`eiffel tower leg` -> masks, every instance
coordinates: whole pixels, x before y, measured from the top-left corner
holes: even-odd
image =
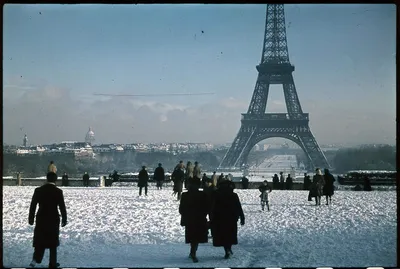
[[[239,131],[230,148],[224,157],[219,167],[223,167],[225,168],[232,167],[236,166],[237,167],[242,165],[243,156],[243,152],[246,147],[251,139],[251,138],[255,131],[256,127],[247,127],[242,125]]]
[[[298,133],[297,136],[298,136],[300,141],[303,146],[303,148],[308,159],[311,160],[312,169],[319,168],[323,169],[324,168],[329,168],[329,165],[326,158],[324,154],[320,148],[315,138],[309,129],[308,130],[308,131]]]

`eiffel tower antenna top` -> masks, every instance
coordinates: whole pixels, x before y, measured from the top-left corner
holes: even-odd
[[[286,31],[285,21],[284,4],[268,4],[266,10],[266,18],[264,38],[262,55],[261,60],[261,64],[271,63],[276,64],[280,64],[285,63],[289,64],[289,57],[287,44]]]

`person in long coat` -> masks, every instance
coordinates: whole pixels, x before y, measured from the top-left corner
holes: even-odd
[[[154,174],[154,179],[156,182],[157,189],[162,189],[162,186],[165,179],[165,173],[164,168],[163,168],[161,163],[159,163],[157,168],[155,169]]]
[[[175,169],[171,176],[174,184],[173,189],[173,195],[177,195],[177,198],[178,202],[181,198],[181,196],[183,189],[183,183],[185,179],[185,175],[183,169],[184,168],[178,167],[179,168]]]
[[[83,185],[84,187],[88,187],[89,185],[89,181],[90,177],[88,173],[86,172],[85,172],[82,179],[83,179]]]
[[[233,192],[233,189],[230,181],[225,180],[220,183],[217,190],[215,192],[213,198],[213,203],[210,216],[213,241],[213,246],[218,247],[223,246],[225,251],[225,259],[228,259],[233,253],[231,249],[232,245],[236,245],[238,243],[237,234],[237,223],[240,217],[240,224],[245,225],[245,218],[239,198],[237,194]]]
[[[201,174],[201,169],[199,164],[196,160],[193,170],[193,177],[201,178],[202,177]]]
[[[313,177],[313,182],[311,188],[311,197],[315,197],[316,205],[320,205],[322,195],[323,195],[324,178],[319,168],[316,169],[316,173]]]
[[[62,177],[62,186],[69,186],[68,176],[66,172],[64,172],[64,175]]]
[[[148,183],[149,177],[148,173],[146,169],[146,166],[142,166],[142,168],[139,173],[138,178],[139,195],[140,197],[142,193],[142,189],[144,186],[145,190],[145,194],[147,197],[148,187]]]
[[[193,165],[190,161],[188,161],[186,167],[185,175],[184,186],[186,190],[188,187],[188,183],[193,177],[194,166]]]
[[[208,233],[207,216],[209,212],[209,208],[207,196],[205,192],[199,190],[200,185],[200,181],[197,177],[193,179],[191,179],[189,186],[188,191],[182,194],[179,208],[179,212],[181,215],[181,226],[185,226],[185,243],[190,244],[191,247],[189,256],[194,262],[198,262],[196,254],[199,243],[208,243]]]
[[[42,186],[35,189],[30,205],[28,221],[30,225],[34,225],[35,216],[37,204],[39,204],[39,208],[36,217],[36,224],[34,230],[33,242],[34,252],[32,261],[30,265],[31,267],[35,267],[37,263],[41,263],[44,255],[45,249],[49,247],[50,251],[49,267],[54,268],[60,266],[57,262],[57,248],[59,245],[59,232],[60,220],[59,209],[61,214],[61,227],[64,227],[67,223],[67,214],[64,200],[63,191],[56,186],[55,183],[57,179],[57,175],[53,172],[49,172],[47,175],[47,183]]]
[[[327,196],[326,197],[326,205],[328,205],[330,202],[331,204],[331,199],[334,193],[334,183],[335,179],[333,175],[330,173],[329,169],[324,169],[324,179],[325,183],[323,187],[323,195]],[[329,203],[328,202],[328,197],[329,199]]]

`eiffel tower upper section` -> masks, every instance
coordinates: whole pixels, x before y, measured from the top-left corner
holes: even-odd
[[[261,64],[290,64],[287,43],[286,30],[285,25],[285,21],[284,4],[271,4],[267,6],[267,12],[266,21],[265,32],[262,55]]]

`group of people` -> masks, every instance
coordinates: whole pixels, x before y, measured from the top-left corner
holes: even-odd
[[[312,198],[315,198],[315,204],[320,206],[321,202],[321,197],[324,196],[326,197],[326,205],[331,204],[332,200],[332,196],[334,195],[334,183],[335,179],[333,175],[330,173],[329,169],[324,169],[324,173],[323,175],[320,169],[321,168],[317,168],[313,177],[312,183],[309,175],[308,177],[307,173],[304,174],[304,189],[309,190],[308,201],[312,201]]]
[[[280,178],[276,173],[273,177],[273,188],[277,190],[279,189],[284,190],[292,190],[293,186],[293,179],[289,173],[287,177],[286,178],[286,182],[285,179],[283,172],[280,172]]]
[[[240,218],[240,225],[245,225],[245,218],[238,195],[234,191],[234,186],[231,181],[225,178],[218,183],[215,189],[211,185],[201,191],[201,179],[194,175],[193,178],[188,178],[186,183],[188,191],[181,194],[180,200],[179,211],[181,215],[181,226],[185,226],[185,242],[190,245],[190,250],[189,257],[195,262],[199,262],[196,254],[199,244],[208,242],[208,232],[211,231],[213,246],[218,247],[224,247],[225,253],[224,259],[228,259],[233,254],[232,249],[232,245],[238,244],[237,235],[237,223]],[[181,167],[176,169],[181,172]]]

